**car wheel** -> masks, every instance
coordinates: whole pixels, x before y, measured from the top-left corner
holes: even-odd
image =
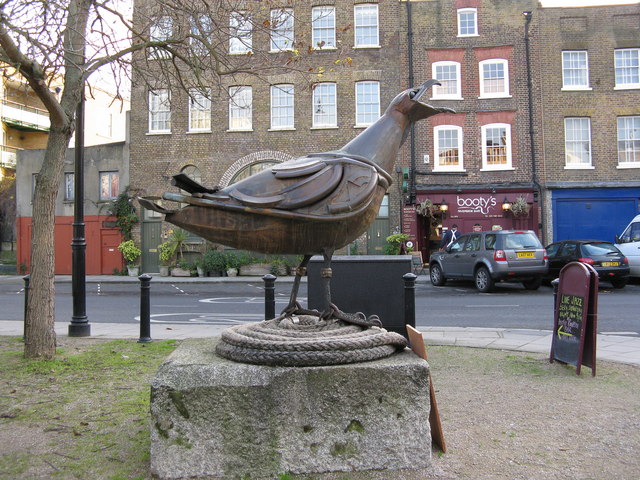
[[[434,264],[430,266],[430,275],[431,283],[435,286],[443,286],[445,283],[445,279],[441,268],[438,264]]]
[[[627,284],[628,282],[628,278],[624,278],[620,279],[613,279],[611,280],[612,286],[616,289],[620,289],[624,288]]]
[[[489,270],[485,267],[479,267],[475,274],[474,278],[476,287],[478,291],[485,293],[492,291],[494,286],[494,282],[490,275]]]
[[[540,287],[542,283],[542,279],[540,278],[536,278],[528,281],[522,282],[525,289],[530,290],[536,290]]]

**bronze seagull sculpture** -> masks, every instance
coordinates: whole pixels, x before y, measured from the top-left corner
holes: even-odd
[[[379,325],[379,320],[368,321],[340,311],[330,300],[331,259],[335,250],[345,246],[360,236],[376,218],[382,199],[392,182],[391,174],[398,150],[408,136],[412,123],[443,112],[454,112],[448,108],[437,108],[419,101],[430,87],[440,83],[430,79],[419,87],[406,90],[395,97],[380,118],[339,150],[322,153],[314,153],[281,163],[221,189],[204,187],[183,174],[174,175],[172,183],[190,194],[165,193],[162,198],[188,205],[178,210],[168,210],[156,204],[149,198],[138,198],[144,207],[164,214],[167,221],[211,241],[240,249],[272,254],[289,254],[304,255],[297,271],[289,303],[282,314],[312,313],[301,308],[296,299],[301,278],[312,255],[323,254],[325,266],[322,270],[324,301],[323,318],[333,317],[362,325]]]

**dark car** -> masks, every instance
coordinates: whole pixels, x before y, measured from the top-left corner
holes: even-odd
[[[591,265],[598,273],[600,280],[610,282],[614,288],[622,288],[627,284],[630,271],[628,260],[612,242],[596,240],[565,240],[550,244],[546,248],[549,259],[549,270],[544,280],[550,281],[559,277],[560,270],[568,263],[578,261]]]
[[[433,285],[440,286],[444,285],[447,279],[472,279],[480,292],[490,292],[496,282],[521,282],[526,289],[535,290],[541,285],[542,279],[547,272],[547,258],[545,250],[535,233],[530,230],[521,231],[509,230],[477,232],[463,235],[443,251],[433,253],[429,260],[430,278]]]

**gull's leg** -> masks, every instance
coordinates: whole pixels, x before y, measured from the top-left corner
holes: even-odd
[[[294,314],[298,309],[299,311],[301,307],[297,301],[297,297],[302,276],[306,273],[306,268],[309,261],[312,255],[305,255],[303,259],[299,265],[296,269],[296,273],[290,297],[290,300],[286,308],[282,312],[283,314],[288,315]]]

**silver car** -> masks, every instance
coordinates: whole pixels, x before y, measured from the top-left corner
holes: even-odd
[[[496,282],[521,282],[527,290],[535,290],[541,285],[542,279],[548,270],[548,259],[546,251],[534,231],[501,230],[497,231],[476,232],[463,235],[446,249],[432,254],[429,261],[431,283],[436,286],[443,286],[447,279],[473,279],[476,287],[480,292],[488,292],[492,290]]]

